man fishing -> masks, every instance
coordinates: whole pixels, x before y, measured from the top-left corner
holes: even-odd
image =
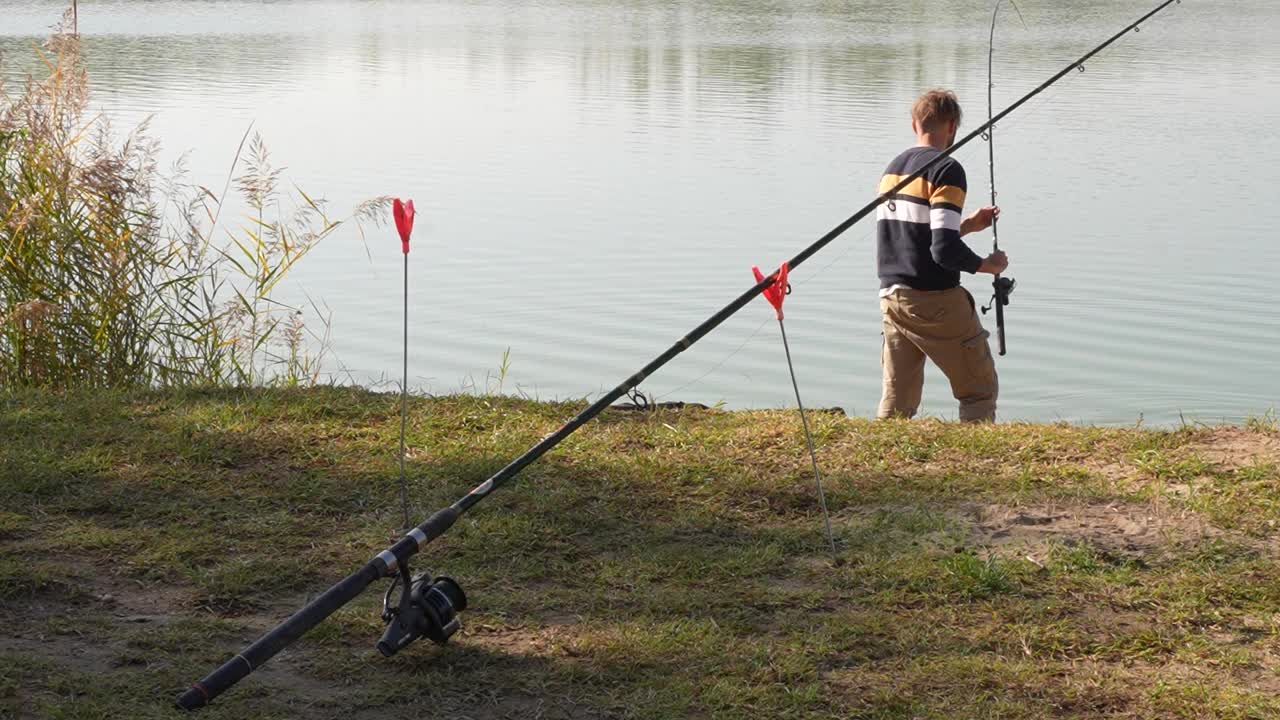
[[[949,379],[954,396],[959,402],[959,418],[965,422],[995,422],[998,380],[991,351],[972,296],[960,284],[960,272],[1001,274],[1008,265],[1007,255],[999,250],[982,259],[961,238],[966,235],[988,229],[999,214],[997,207],[984,207],[961,219],[967,188],[965,170],[955,158],[947,158],[881,204],[878,210],[877,255],[884,342],[882,351],[883,389],[878,418],[914,417],[921,401],[926,357],[932,360]],[[933,89],[916,100],[912,109],[912,124],[918,143],[891,161],[879,186],[882,195],[954,144],[963,112],[953,92]]]

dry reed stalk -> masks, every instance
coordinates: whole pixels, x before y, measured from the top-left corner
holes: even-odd
[[[41,54],[49,73],[29,80],[14,94],[0,86],[0,327],[0,385],[78,386],[299,384],[316,382],[328,339],[328,317],[310,306],[326,330],[315,334],[306,326],[305,309],[278,300],[279,284],[309,251],[348,222],[363,236],[362,224],[383,222],[389,201],[381,197],[361,204],[348,219],[330,219],[322,202],[301,191],[282,193],[283,171],[273,166],[265,142],[255,134],[243,158],[237,153],[228,181],[253,213],[237,229],[220,230],[217,222],[228,199],[188,180],[181,160],[168,175],[157,172],[158,145],[144,123],[117,142],[108,121],[87,111],[89,89],[73,5]]]

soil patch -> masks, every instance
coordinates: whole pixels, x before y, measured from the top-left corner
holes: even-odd
[[[966,513],[971,524],[971,540],[974,544],[1029,556],[1036,559],[1042,558],[1052,546],[1085,546],[1108,553],[1147,558],[1158,556],[1182,546],[1223,534],[1197,514],[1145,506],[1116,504],[1100,505],[1038,505],[1016,506],[994,504],[970,508]]]
[[[1241,428],[1229,427],[1221,427],[1208,432],[1205,438],[1189,445],[1189,449],[1209,462],[1226,469],[1235,469],[1253,464],[1264,463],[1280,464],[1280,435],[1256,432]]]

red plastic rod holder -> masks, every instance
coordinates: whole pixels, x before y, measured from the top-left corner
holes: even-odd
[[[415,212],[413,201],[402,202],[398,197],[393,202],[393,218],[402,242],[402,251],[406,256],[409,252],[410,238],[413,227]]]
[[[784,317],[782,306],[787,293],[788,283],[788,265],[785,261],[779,268],[775,282],[761,292],[775,309],[778,321],[782,321]],[[758,284],[766,278],[757,266],[753,266],[752,270]]]

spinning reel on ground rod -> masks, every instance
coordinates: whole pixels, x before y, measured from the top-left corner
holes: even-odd
[[[443,576],[433,578],[429,572],[411,576],[407,563],[402,563],[398,574],[384,595],[382,617],[386,628],[376,647],[383,656],[389,657],[424,635],[434,643],[443,645],[462,627],[457,614],[467,608],[467,599],[460,585],[451,578]],[[401,587],[401,596],[397,605],[391,607],[390,598],[397,587]]]

